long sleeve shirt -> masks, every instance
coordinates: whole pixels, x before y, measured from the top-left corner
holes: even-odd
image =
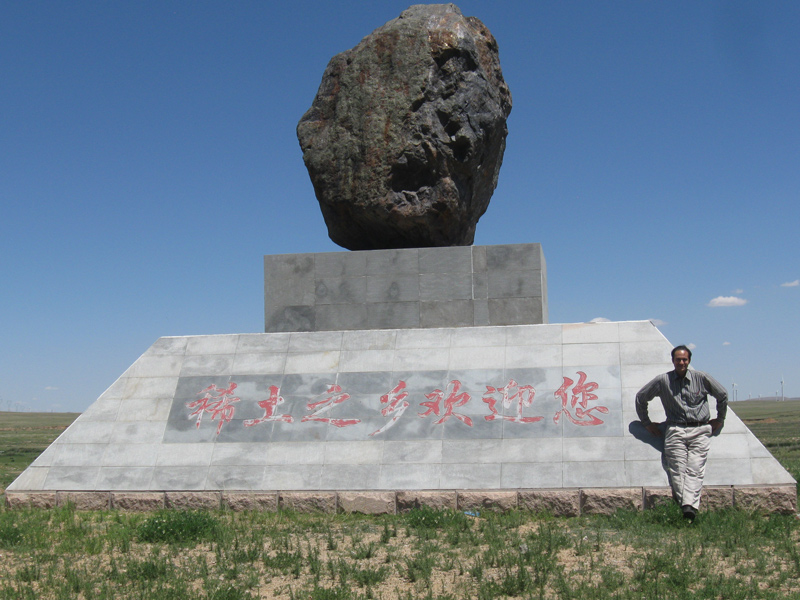
[[[727,412],[727,392],[723,386],[710,376],[702,372],[687,369],[686,375],[680,379],[674,370],[658,376],[643,387],[636,395],[636,411],[644,427],[652,423],[648,415],[648,402],[656,397],[660,398],[669,424],[684,425],[688,423],[707,422],[711,419],[708,398],[709,394],[716,399],[717,419],[723,423]]]

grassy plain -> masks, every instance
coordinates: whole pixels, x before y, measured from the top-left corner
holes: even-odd
[[[77,512],[68,507],[51,510],[0,510],[0,599],[79,599],[142,598],[149,600],[278,598],[295,600],[530,599],[717,599],[734,600],[800,598],[800,521],[793,515],[758,515],[732,509],[700,514],[694,524],[686,524],[676,507],[667,504],[650,511],[563,519],[523,512],[467,514],[454,511],[417,510],[405,514],[370,517],[354,515],[305,515],[288,512],[256,513],[160,511],[155,513]],[[800,403],[760,403],[738,402],[732,407],[794,476],[800,475]],[[22,437],[6,434],[15,447],[25,447]],[[38,430],[40,450],[47,445],[45,432]],[[62,427],[73,419],[73,415],[51,426]]]
[[[4,489],[79,416],[79,413],[39,413],[17,412],[0,412],[0,490]]]
[[[737,414],[773,455],[792,475],[800,483],[800,400],[779,401],[751,400],[730,403],[729,407]]]
[[[474,517],[455,511],[415,510],[405,514],[370,517],[353,515],[305,515],[288,512],[254,513],[161,511],[147,514],[112,512],[76,512],[70,509],[0,511],[0,599],[86,599],[139,598],[151,600],[279,598],[295,600],[530,599],[717,599],[736,600],[800,598],[800,522],[792,515],[759,516],[733,510],[701,514],[693,525],[685,523],[676,507],[669,505],[648,511],[566,519],[522,512],[487,513]]]

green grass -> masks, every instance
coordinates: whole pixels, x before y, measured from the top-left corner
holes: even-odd
[[[80,413],[28,413],[0,412],[0,489],[4,489],[78,417]]]
[[[139,540],[146,543],[183,543],[212,541],[218,533],[220,522],[211,514],[204,511],[185,511],[161,510],[150,516],[137,526],[136,535]]]
[[[478,518],[466,518],[461,512],[420,510],[396,516],[306,515],[291,513],[173,512],[169,525],[164,525],[165,512],[138,514],[112,512],[76,512],[71,509],[0,511],[0,598],[142,598],[155,599],[209,598],[382,599],[386,600],[463,598],[698,599],[713,598],[766,599],[789,598],[800,596],[800,522],[792,515],[755,515],[732,509],[701,514],[693,525],[685,522],[676,506],[662,506],[651,511],[562,519],[522,512],[484,513]],[[190,533],[177,537],[170,532],[183,523]],[[337,539],[337,550],[329,550],[328,536]],[[148,535],[143,533],[154,529],[167,534]]]
[[[730,403],[729,407],[737,414],[773,455],[792,475],[800,483],[800,401],[796,400],[786,401],[775,401],[753,400]]]

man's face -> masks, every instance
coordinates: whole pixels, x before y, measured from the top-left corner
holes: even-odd
[[[686,374],[690,361],[689,355],[687,351],[683,350],[679,350],[674,353],[672,360],[677,375],[682,377]]]

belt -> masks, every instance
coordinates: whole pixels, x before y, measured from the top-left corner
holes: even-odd
[[[698,427],[707,425],[710,423],[707,421],[687,421],[683,423],[673,423],[673,425],[683,427]]]

